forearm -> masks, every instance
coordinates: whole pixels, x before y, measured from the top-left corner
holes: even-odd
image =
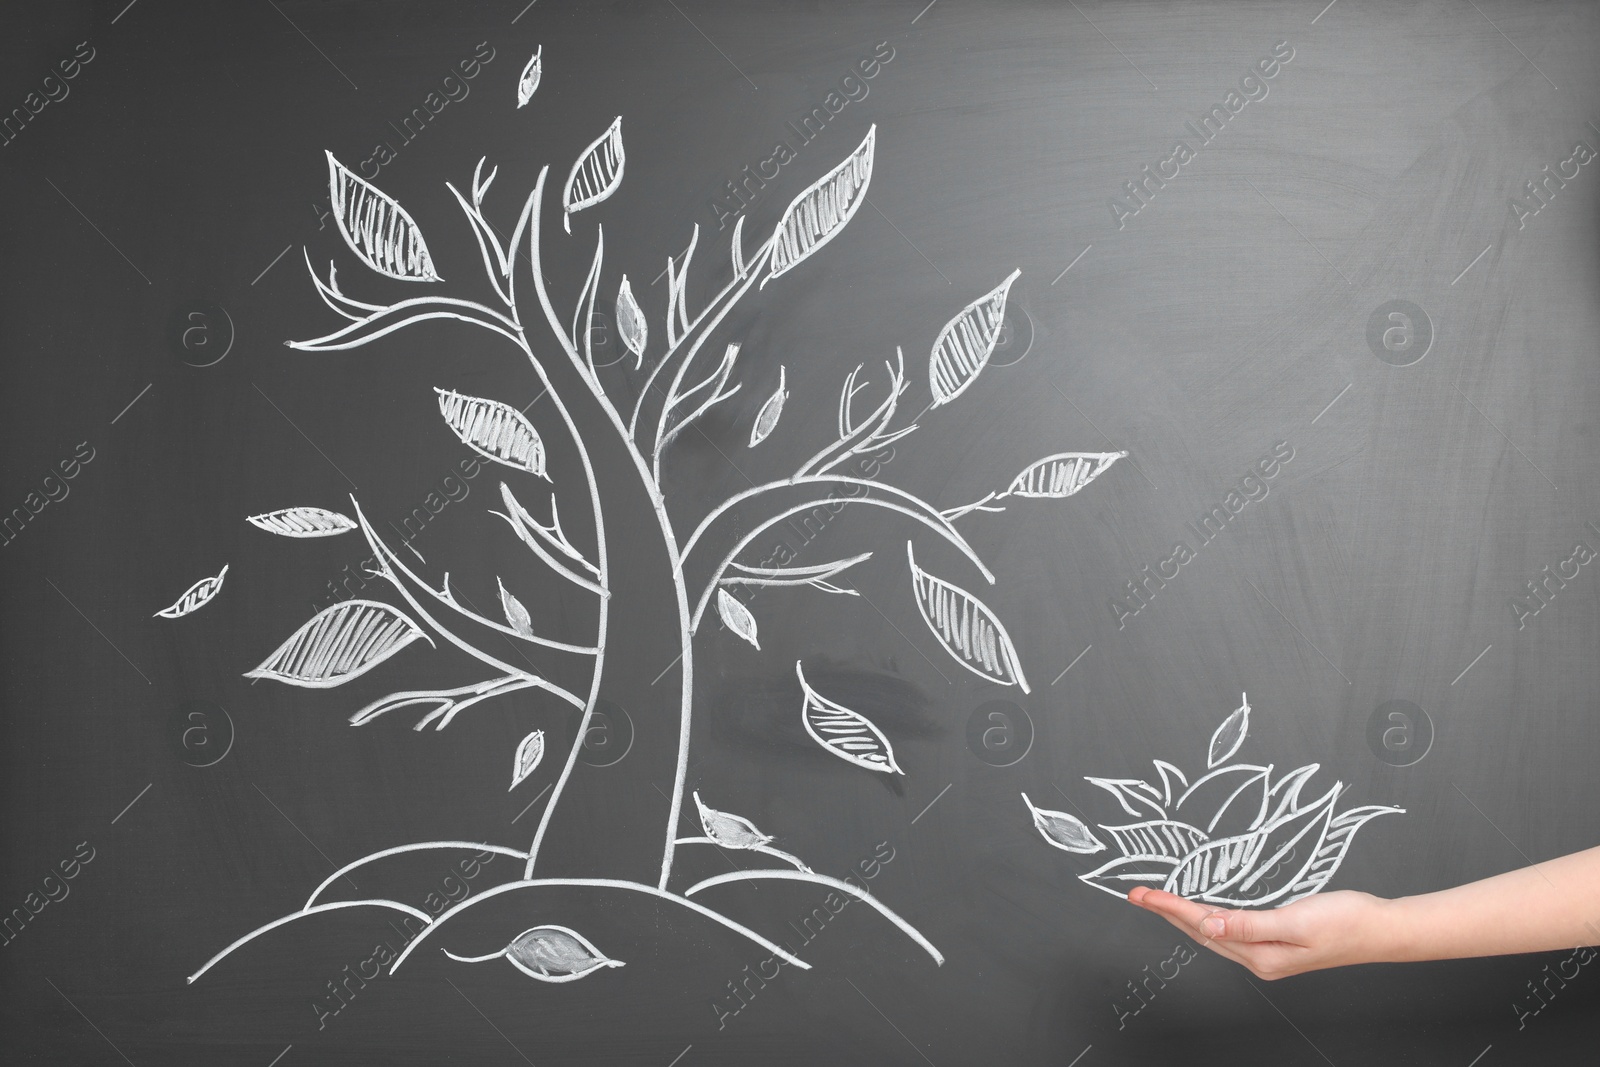
[[[1395,962],[1521,953],[1600,944],[1600,846],[1446,890],[1387,901],[1385,908],[1385,933],[1373,953],[1377,959]]]

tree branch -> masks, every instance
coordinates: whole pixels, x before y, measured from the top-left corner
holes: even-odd
[[[554,498],[552,498],[552,527],[544,527],[531,517],[515,498],[506,484],[501,482],[501,494],[509,514],[497,512],[490,509],[490,513],[504,519],[539,558],[559,574],[575,584],[591,591],[603,598],[609,597],[609,591],[602,585],[581,576],[556,559],[539,543],[541,539],[547,541],[559,550],[568,555],[596,577],[600,577],[599,570],[582,557],[561,534],[556,516]]]
[[[474,184],[474,203],[470,205],[453,184],[446,182],[447,187],[455,197],[470,224],[482,257],[486,274],[501,300],[508,308],[512,306],[512,299],[504,282],[508,270],[505,250],[501,246],[497,237],[482,214],[480,197],[481,191],[475,171]],[[494,253],[494,259],[489,258],[491,247]],[[480,171],[483,162],[481,158],[478,165]]]
[[[381,576],[390,582],[418,615],[453,645],[474,658],[530,685],[545,689],[581,709],[586,707],[585,702],[569,691],[541,677],[511,666],[468,643],[433,618],[394,572],[396,567],[424,588],[429,588],[406,569],[392,550],[378,537],[361,510],[359,503],[352,497],[360,526],[379,563]],[[574,651],[578,646],[569,646]]]
[[[867,552],[848,559],[804,567],[753,567],[734,562],[730,565],[742,572],[741,576],[723,577],[719,583],[723,585],[744,584],[760,586],[811,586],[828,593],[850,595],[859,595],[857,591],[832,585],[826,580],[871,557],[872,553]]]
[[[485,328],[519,344],[518,327],[514,322],[478,303],[446,297],[429,296],[410,299],[380,309],[333,333],[305,341],[286,341],[286,347],[307,351],[334,351],[354,349],[417,322],[439,318],[455,319]]]
[[[713,297],[696,317],[688,322],[683,334],[669,348],[648,376],[637,400],[627,428],[629,435],[637,440],[638,428],[644,418],[645,405],[655,393],[667,405],[681,386],[683,377],[702,344],[727,314],[759,279],[760,273],[772,254],[771,239],[758,249],[754,260],[745,265],[745,273],[736,272],[733,278]],[[663,394],[656,383],[661,374],[682,354],[682,359],[670,389]],[[656,443],[665,428],[660,420],[649,441],[638,441],[640,448],[654,452]],[[681,346],[692,338],[693,342],[685,352]],[[669,307],[669,323],[673,308]]]
[[[918,427],[915,423],[891,433],[887,430],[894,417],[899,399],[909,387],[905,380],[903,353],[897,346],[897,365],[885,364],[890,380],[889,395],[860,425],[853,422],[852,403],[854,396],[866,383],[856,384],[861,368],[860,364],[848,375],[841,391],[839,407],[839,438],[800,466],[796,477],[826,473],[850,457],[881,448],[908,435]]]
[[[890,485],[865,479],[836,475],[813,475],[759,485],[733,496],[708,515],[685,544],[682,553],[686,580],[703,589],[691,619],[691,631],[696,630],[712,595],[732,561],[762,532],[791,515],[836,502],[841,506],[853,503],[870,504],[903,514],[929,527],[963,553],[992,585],[996,579],[960,532],[935,509],[917,497]],[[738,505],[758,496],[769,497],[765,503],[775,511],[753,526],[720,561],[711,567],[702,587],[699,578],[689,576],[690,566],[705,568],[696,555],[705,556],[704,544],[714,524]],[[827,487],[841,490],[848,485],[862,493],[834,498],[816,496],[817,489]],[[882,494],[883,498],[872,496],[874,492]]]
[[[653,473],[658,485],[661,481],[661,458],[670,444],[679,434],[713,406],[735,395],[742,388],[742,384],[725,390],[740,349],[739,343],[730,343],[719,366],[700,383],[670,401],[663,412],[663,424],[669,419],[675,409],[704,389],[710,388],[710,396],[688,414],[674,421],[659,441],[652,457]]]
[[[353,714],[349,720],[352,725],[363,725],[388,712],[421,704],[435,704],[436,708],[413,729],[420,730],[435,717],[455,707],[458,697],[469,696],[478,699],[514,689],[528,687],[524,680],[507,676],[487,680],[450,690],[423,690],[392,693],[369,704]]]

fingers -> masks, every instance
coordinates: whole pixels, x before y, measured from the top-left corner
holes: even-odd
[[[1202,921],[1218,910],[1168,892],[1136,886],[1128,896],[1132,903],[1172,919],[1186,922],[1196,930],[1200,930]]]
[[[1164,918],[1175,927],[1213,952],[1234,961],[1264,980],[1272,980],[1316,968],[1306,966],[1306,949],[1291,936],[1292,917],[1279,912],[1232,912],[1200,904],[1164,891],[1138,887],[1129,893],[1129,901]]]
[[[1129,893],[1130,902],[1162,915],[1177,924],[1189,926],[1190,932],[1202,938],[1225,942],[1263,942],[1292,941],[1288,922],[1279,913],[1229,911],[1200,904],[1168,892],[1138,887]]]
[[[1255,971],[1255,962],[1245,955],[1245,951],[1259,947],[1251,945],[1232,945],[1214,940],[1201,933],[1187,920],[1170,915],[1153,908],[1148,908],[1164,918],[1173,926],[1186,936],[1196,941],[1202,946],[1251,970]]]

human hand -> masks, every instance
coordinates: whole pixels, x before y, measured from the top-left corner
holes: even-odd
[[[1128,894],[1129,902],[1161,916],[1205,947],[1246,967],[1259,978],[1272,980],[1321,969],[1386,959],[1393,934],[1389,900],[1358,892],[1336,891],[1307,897],[1277,909],[1258,911],[1223,910],[1162,891],[1138,886]]]

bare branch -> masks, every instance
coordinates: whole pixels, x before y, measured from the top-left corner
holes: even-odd
[[[772,254],[772,245],[770,239],[757,250],[755,258],[746,265],[747,274],[737,274],[707,304],[697,316],[689,321],[684,335],[669,343],[669,348],[647,377],[628,423],[628,433],[637,439],[639,425],[644,421],[644,410],[653,393],[665,402],[680,387],[687,368],[706,339],[727,314],[759,279],[760,272]],[[660,376],[681,354],[682,360],[671,390],[663,393],[656,384]],[[648,444],[651,450],[665,428],[658,421],[653,440],[639,442],[642,449]],[[683,344],[693,338],[693,342],[686,351],[680,351]],[[668,325],[674,321],[669,308]]]
[[[475,174],[474,181],[475,204],[470,204],[452,184],[446,181],[446,186],[454,196],[470,223],[482,257],[486,274],[501,300],[508,308],[512,306],[512,298],[504,283],[508,270],[506,251],[500,244],[498,237],[482,214]],[[492,249],[494,256],[492,260],[490,255]],[[480,158],[479,169],[483,165]]]
[[[503,693],[529,687],[531,683],[524,679],[504,676],[449,690],[423,690],[392,693],[367,705],[352,715],[349,720],[352,725],[364,725],[388,712],[423,704],[435,704],[434,710],[413,728],[421,731],[434,717],[457,708],[458,698],[467,697],[473,702]]]
[[[598,579],[600,572],[570,545],[555,518],[555,504],[552,498],[552,526],[546,527],[534,520],[515,498],[506,484],[501,482],[501,495],[509,514],[501,513],[490,509],[490,513],[504,519],[539,558],[563,577],[603,598],[610,595],[605,587],[578,574],[549,554],[539,541],[546,541],[559,551],[575,560]]]
[[[847,595],[859,595],[857,591],[832,585],[828,579],[871,557],[873,553],[867,552],[850,558],[817,565],[801,567],[754,567],[735,562],[730,565],[743,574],[721,578],[721,585],[743,584],[761,586],[810,586],[827,593]]]
[[[867,384],[859,381],[860,365],[846,377],[839,404],[839,439],[808,459],[795,474],[797,478],[826,473],[853,456],[884,447],[918,429],[915,423],[891,433],[888,428],[896,413],[898,401],[909,387],[905,380],[903,353],[897,346],[897,365],[884,362],[890,378],[889,393],[883,402],[859,425],[854,422],[852,406],[853,397]]]
[[[670,399],[663,413],[663,421],[669,420],[675,410],[700,391],[710,388],[710,396],[688,414],[674,421],[661,438],[653,453],[653,473],[658,485],[660,481],[661,458],[672,441],[686,428],[713,406],[733,396],[742,388],[742,384],[729,389],[725,389],[741,346],[737,343],[730,343],[720,364],[706,379],[677,397]]]
[[[324,284],[310,262],[308,249],[302,248],[308,272],[320,296],[331,309],[342,316],[353,321],[359,321],[371,313],[385,310],[384,306],[357,301],[342,294],[338,287],[336,279],[336,266],[331,259],[329,265],[329,280]]]
[[[409,299],[377,310],[328,335],[306,341],[289,341],[285,344],[292,349],[311,351],[334,351],[354,349],[417,322],[438,318],[455,319],[483,327],[501,335],[520,346],[519,328],[515,322],[479,303],[446,297],[430,296]]]

